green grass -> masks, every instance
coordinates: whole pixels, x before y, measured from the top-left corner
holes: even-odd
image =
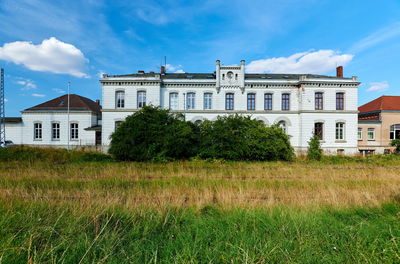
[[[0,209],[0,253],[2,263],[189,263],[399,263],[400,213],[400,204],[386,204],[379,208],[353,208],[342,210],[326,208],[322,210],[297,210],[286,208],[263,210],[245,210],[241,209],[223,210],[209,206],[196,210],[190,208],[180,209],[171,208],[161,213],[148,209],[143,209],[132,211],[117,207],[94,211],[75,208],[67,204],[51,207],[42,203],[22,202],[8,203],[3,200]]]

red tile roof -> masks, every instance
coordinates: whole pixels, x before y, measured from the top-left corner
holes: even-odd
[[[370,112],[374,111],[391,110],[395,110],[400,111],[400,96],[382,96],[374,100],[359,107],[358,109],[360,113]]]
[[[97,103],[90,99],[74,94],[70,94],[69,98],[70,102],[70,111],[88,111],[101,112],[101,106]],[[43,103],[24,110],[27,111],[31,111],[52,110],[58,111],[63,110],[67,110],[68,106],[68,95],[64,95]]]

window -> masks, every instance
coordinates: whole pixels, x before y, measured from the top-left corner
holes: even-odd
[[[187,108],[188,110],[195,109],[195,93],[187,93]]]
[[[344,93],[336,93],[336,110],[344,110]]]
[[[235,80],[238,80],[238,74],[235,74]]]
[[[368,128],[367,135],[367,139],[370,140],[375,140],[375,129],[373,128]]]
[[[60,138],[60,123],[52,123],[52,140],[59,140]]]
[[[400,124],[396,124],[391,126],[390,127],[390,138],[391,140],[396,139],[400,139]]]
[[[247,94],[247,110],[255,110],[255,95],[254,93],[251,93]]]
[[[288,94],[282,94],[282,110],[290,110],[290,95]]]
[[[222,74],[222,80],[225,80],[225,74]]]
[[[78,131],[78,123],[71,123],[70,126],[70,139],[72,140],[76,140],[80,137],[77,136],[79,136]]]
[[[287,126],[285,121],[279,121],[278,124],[278,126],[282,129],[285,134],[287,134]]]
[[[212,93],[204,93],[204,110],[208,110],[212,109]]]
[[[116,94],[116,104],[115,102],[116,108],[124,108],[125,106],[125,92],[123,91],[117,91]]]
[[[234,108],[234,94],[232,93],[227,93],[226,96],[226,110],[233,110]]]
[[[40,123],[34,123],[34,139],[37,140],[41,140],[42,138],[42,124]]]
[[[264,95],[264,109],[267,110],[272,110],[272,94],[268,93]]]
[[[146,92],[144,91],[139,91],[137,94],[137,104],[138,108],[142,108],[142,107],[146,106]]]
[[[362,128],[358,128],[358,131],[357,136],[358,140],[362,140],[363,138],[362,132]]]
[[[323,124],[322,122],[318,122],[314,124],[314,135],[320,139],[318,140],[323,140]]]
[[[204,121],[201,120],[197,120],[193,123],[197,125],[203,124],[201,123]]]
[[[323,110],[323,94],[322,92],[319,92],[315,93],[315,110]]]
[[[169,108],[172,110],[177,110],[178,108],[178,93],[170,93],[169,96]]]
[[[117,128],[121,125],[123,121],[115,121],[115,130],[113,131],[117,130]]]
[[[338,122],[337,124],[336,122],[335,138],[337,140],[344,140],[344,128],[345,124],[342,122]]]

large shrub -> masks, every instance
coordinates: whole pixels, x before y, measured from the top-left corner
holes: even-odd
[[[199,157],[206,158],[233,160],[292,160],[294,156],[293,149],[290,145],[288,136],[284,133],[282,129],[275,125],[267,128],[263,123],[246,116],[234,115],[230,116],[219,117],[215,122],[207,121],[203,122],[200,126],[200,136],[201,140],[200,145]]]
[[[126,119],[111,136],[111,146],[108,152],[120,160],[144,161],[155,160],[160,160],[181,159],[193,156],[196,152],[196,148],[198,140],[198,127],[192,123],[184,121],[182,115],[170,113],[168,110],[162,110],[157,107],[150,106],[146,106],[139,111],[132,115],[127,117]]]
[[[307,154],[307,159],[310,160],[321,160],[322,156],[322,150],[320,144],[320,138],[314,135],[310,140],[309,143]]]
[[[400,139],[395,139],[391,141],[391,146],[394,146],[395,148],[395,153],[400,154]]]

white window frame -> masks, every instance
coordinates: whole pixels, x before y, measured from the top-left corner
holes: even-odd
[[[211,110],[212,108],[212,93],[208,92],[204,93],[203,101],[204,100],[203,106],[204,110]]]
[[[137,94],[137,108],[139,109],[145,107],[146,105],[147,96],[146,91],[145,91],[141,90],[143,91],[138,91]]]
[[[79,124],[76,122],[71,122],[70,125],[70,140],[79,140]]]
[[[34,122],[33,125],[33,137],[35,141],[39,141],[43,139],[43,127],[42,122]]]
[[[367,140],[372,141],[376,140],[375,139],[375,128],[368,128],[367,131]],[[370,138],[370,132],[372,132],[372,136],[374,137]]]
[[[360,141],[364,140],[363,139],[363,128],[360,128],[359,126],[357,133],[357,139]]]
[[[60,123],[58,122],[52,122],[51,125],[51,139],[54,141],[59,141],[60,139]],[[58,127],[55,127],[53,126],[58,125]]]
[[[117,90],[115,93],[115,108],[119,109],[121,108],[125,108],[125,91]]]
[[[335,139],[338,140],[342,141],[345,140],[345,122],[336,122],[335,127]]]
[[[179,94],[176,92],[173,92],[169,93],[169,109],[172,110],[178,110],[179,108]]]
[[[196,94],[194,92],[190,92],[186,94],[187,99],[186,102],[187,106],[186,109],[189,110],[194,110],[195,108]]]
[[[278,126],[282,129],[285,134],[289,134],[287,133],[288,131],[287,126],[287,122],[283,120],[282,120],[278,122]]]

